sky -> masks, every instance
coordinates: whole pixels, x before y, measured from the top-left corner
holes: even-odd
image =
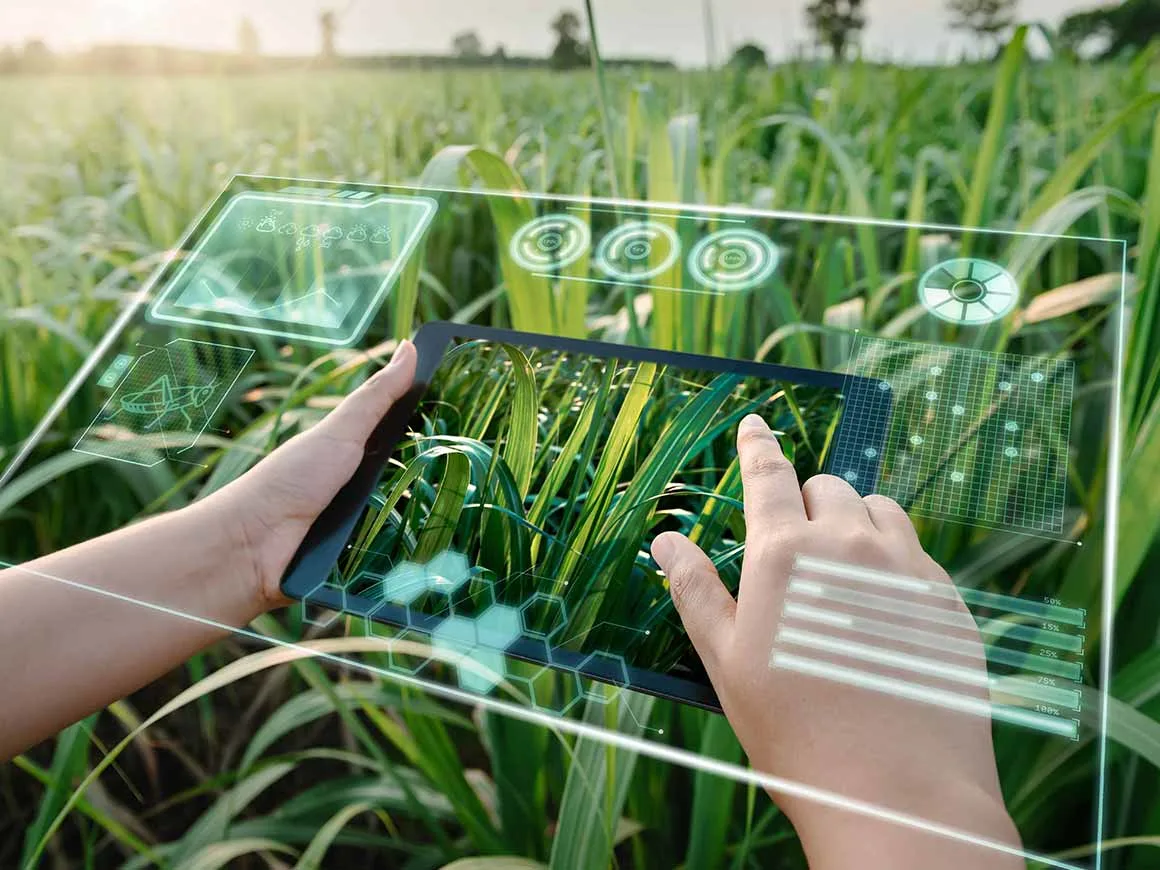
[[[55,50],[72,50],[96,43],[127,42],[227,50],[235,48],[239,21],[244,15],[254,22],[265,54],[308,54],[317,51],[319,40],[318,13],[332,7],[341,13],[337,42],[340,51],[349,54],[446,52],[455,33],[475,29],[488,49],[501,42],[509,54],[546,54],[553,44],[548,25],[561,8],[584,9],[581,0],[42,0],[38,2],[0,1],[0,44],[19,44],[30,38],[42,38]],[[708,53],[703,0],[593,0],[602,51],[608,56],[632,55],[670,58],[683,66],[703,66]],[[944,0],[866,0],[868,24],[862,43],[873,57],[919,62],[957,56],[972,45],[969,38],[949,31]],[[803,9],[808,0],[711,0],[719,59],[743,41],[752,40],[766,47],[772,58],[784,57],[796,44],[809,40]],[[1020,18],[1057,23],[1065,14],[1109,0],[1020,0]]]

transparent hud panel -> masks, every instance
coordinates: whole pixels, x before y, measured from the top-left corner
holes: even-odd
[[[682,530],[703,548],[732,592],[739,588],[747,538],[734,436],[741,417],[756,410],[774,429],[801,482],[822,471],[903,505],[930,557],[948,572],[900,572],[821,548],[785,554],[785,575],[767,603],[768,635],[749,663],[761,686],[857,700],[874,714],[860,722],[843,699],[805,724],[821,741],[840,734],[853,753],[895,752],[908,735],[868,727],[911,715],[991,741],[1009,810],[1020,829],[1022,849],[1048,866],[1088,866],[1042,855],[1099,838],[1103,761],[1103,673],[1109,644],[1102,556],[1114,537],[1075,543],[1089,523],[1089,489],[1110,474],[1106,448],[1118,361],[1124,249],[1121,242],[685,205],[239,177],[212,204],[79,377],[75,392],[100,397],[100,414],[68,443],[101,461],[161,465],[220,484],[252,463],[228,447],[263,450],[320,416],[318,396],[350,391],[393,346],[424,323],[455,318],[464,328],[447,343],[408,427],[338,560],[285,619],[307,641],[343,636],[341,658],[449,701],[469,703],[572,736],[583,736],[970,842],[996,845],[993,837],[916,810],[866,801],[840,776],[729,764],[704,751],[690,717],[713,717],[719,702],[685,633],[648,545],[663,530]],[[1114,305],[1049,314],[1042,302],[1057,260],[1120,276]],[[1042,824],[1062,792],[1082,796],[1083,816]],[[560,337],[611,343],[600,356],[552,345]],[[639,359],[640,347],[697,354],[677,362]],[[769,363],[760,373],[713,366],[706,358]],[[507,327],[528,335],[501,341],[472,331],[476,327]],[[1064,759],[1088,757],[1081,777],[1057,775]],[[1061,570],[1080,557],[1091,571]]]

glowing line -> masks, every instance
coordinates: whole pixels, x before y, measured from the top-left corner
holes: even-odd
[[[653,211],[634,213],[614,208],[582,207],[568,206],[567,211],[582,211],[614,214],[625,217],[634,218],[642,218],[646,220],[661,217],[673,217],[679,219],[703,219],[705,214],[683,214],[675,212],[657,212]],[[745,220],[737,219],[718,218],[723,222],[746,224]]]
[[[795,567],[827,574],[831,576],[892,588],[928,594],[952,600],[956,597],[956,589],[945,585],[864,567],[801,555],[795,561]],[[1004,609],[1014,613],[1032,616],[1079,627],[1085,627],[1086,615],[1085,610],[1023,599],[1017,597],[970,588],[957,589],[957,595],[969,604]]]
[[[831,600],[895,615],[904,615],[912,618],[986,634],[1054,648],[1074,653],[1082,653],[1083,639],[1076,636],[998,620],[983,620],[978,623],[969,615],[873,594],[803,579],[791,574],[788,590],[790,594],[797,593]]]
[[[854,618],[846,615],[834,613],[820,608],[794,602],[786,602],[783,611],[786,616],[791,616],[832,626],[850,628],[854,630],[859,630],[855,624]]]
[[[1078,734],[1078,723],[1073,720],[1066,720],[1017,708],[965,697],[954,693],[928,687],[919,687],[901,680],[871,674],[845,667],[816,661],[789,653],[775,652],[771,659],[771,665],[807,675],[825,678],[849,685],[894,695],[903,699],[935,704],[956,711],[1021,725],[1076,739]]]
[[[595,739],[613,747],[745,783],[900,825],[1065,870],[1085,870],[1080,866],[1013,847],[1008,844],[939,823],[766,773],[704,756],[682,749],[603,729],[583,721],[565,718],[490,697],[479,695],[308,647],[302,644],[267,636],[247,628],[240,628],[158,604],[0,560],[0,566],[94,593],[275,646],[293,650],[343,666],[355,668],[455,701],[478,706],[579,737]]]
[[[1030,644],[1050,647],[1077,654],[1083,654],[1083,638],[1059,632],[1050,631],[1000,620],[984,620],[979,623],[978,628],[981,633],[1004,638],[1010,638]]]
[[[1115,342],[1116,357],[1114,370],[1111,407],[1109,411],[1112,432],[1108,450],[1108,480],[1105,497],[1106,521],[1104,536],[1101,630],[1102,634],[1100,670],[1101,703],[1099,736],[1096,833],[1094,870],[1101,870],[1105,805],[1107,755],[1107,736],[1109,716],[1107,690],[1111,683],[1112,665],[1111,661],[1116,603],[1114,585],[1110,580],[1117,575],[1117,537],[1121,467],[1121,421],[1123,410],[1122,392],[1124,377],[1124,342],[1127,325],[1125,276],[1127,269],[1127,242],[1121,241],[1122,248],[1119,317]]]
[[[1082,680],[1082,668],[1080,663],[1049,658],[1016,650],[985,644],[976,644],[969,640],[884,622],[867,617],[854,617],[795,602],[787,602],[784,607],[785,616],[820,623],[886,639],[910,643],[918,646],[976,656],[981,648],[988,659],[1003,664],[1078,681]]]
[[[806,581],[791,575],[789,587],[789,594],[799,593],[893,614],[900,614],[958,628],[976,630],[976,623],[970,615],[919,604],[811,581]]]
[[[777,640],[841,655],[880,665],[908,670],[918,673],[998,691],[1004,694],[1062,706],[1078,711],[1080,707],[1080,696],[1078,691],[1053,687],[1014,677],[999,678],[989,675],[986,670],[945,663],[857,642],[843,640],[799,629],[784,627],[778,632]]]
[[[761,217],[783,219],[798,219],[808,222],[825,224],[830,223],[854,226],[877,226],[902,229],[911,228],[953,231],[961,234],[975,232],[1001,236],[1025,237],[1055,240],[1093,241],[1126,246],[1122,239],[1003,229],[991,227],[912,222],[893,219],[816,214],[783,210],[759,209],[735,205],[706,205],[683,202],[634,200],[627,198],[605,197],[587,197],[571,194],[544,194],[527,191],[514,192],[500,189],[478,190],[438,186],[378,185],[390,191],[402,190],[423,192],[427,191],[478,196],[499,196],[514,199],[527,199],[554,202],[573,202],[585,206],[596,204],[650,209],[663,208],[679,212],[699,212],[709,217],[727,214],[745,217]],[[333,180],[318,178],[290,178],[285,176],[247,175],[243,178],[271,181],[302,181],[324,185],[333,185]]]
[[[612,278],[604,279],[585,277],[555,273],[531,272],[538,277],[552,278],[562,281],[575,281],[596,284],[605,284],[618,287],[630,286],[634,289],[643,290],[660,290],[716,296],[730,295],[730,291],[717,291],[706,289],[664,285],[655,285],[627,279],[616,279]]]
[[[931,582],[881,571],[799,554],[795,561],[795,568],[815,571],[834,576],[871,583],[877,585],[917,592],[930,592],[933,584]]]

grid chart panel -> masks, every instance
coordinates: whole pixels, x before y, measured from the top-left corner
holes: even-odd
[[[181,454],[192,448],[211,423],[244,368],[254,354],[254,350],[189,339],[176,339],[161,347],[138,345],[140,353],[116,383],[110,396],[75,445],[74,450],[147,467],[155,465],[167,458],[181,459]]]
[[[875,379],[875,384],[851,378],[846,389],[847,411],[843,429],[853,431],[884,423],[876,416],[889,412],[877,491],[893,498],[913,513],[1020,531],[1059,535],[1063,532],[1070,425],[1075,373],[1073,360],[994,353],[858,335],[853,349],[849,374]],[[831,468],[842,476],[866,461],[868,448],[840,432]],[[870,390],[889,390],[893,399],[889,409]]]

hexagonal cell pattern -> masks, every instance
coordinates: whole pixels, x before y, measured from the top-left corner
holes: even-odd
[[[496,604],[491,606],[476,619],[479,644],[503,651],[520,636],[522,627],[520,612],[516,608],[501,604]]]
[[[432,659],[432,651],[430,640],[424,633],[409,629],[403,629],[392,639],[396,642],[388,652],[388,660],[392,668],[414,675],[418,674]]]
[[[470,652],[469,661],[457,664],[458,681],[463,689],[483,694],[491,691],[504,677],[504,657],[501,651],[478,646]]]
[[[564,601],[556,596],[537,592],[525,601],[520,608],[524,632],[530,636],[540,638],[550,637],[561,629],[567,621],[567,611]]]
[[[386,600],[404,605],[408,605],[426,590],[426,576],[423,566],[407,561],[402,561],[393,567],[383,578],[383,595]]]
[[[462,616],[452,615],[443,620],[432,632],[431,637],[434,643],[461,654],[467,654],[478,645],[478,636],[475,621]]]
[[[309,592],[300,603],[302,620],[306,624],[327,628],[331,624],[341,615],[340,611],[332,610],[312,602],[311,598],[330,585],[324,580]]]
[[[436,555],[422,567],[425,573],[427,589],[449,595],[453,593],[467,581],[471,573],[470,564],[464,554],[450,550],[444,550]]]
[[[595,675],[619,688],[629,685],[629,677],[623,656],[599,652],[593,652],[580,663],[578,670],[582,676]],[[600,703],[607,703],[618,694],[599,682],[593,682],[589,679],[581,679],[581,691],[584,696]]]

